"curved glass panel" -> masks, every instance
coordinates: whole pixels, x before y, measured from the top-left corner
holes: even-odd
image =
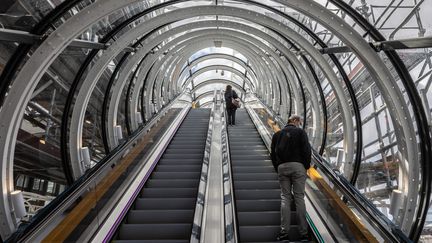
[[[61,134],[62,117],[67,95],[74,77],[83,61],[86,56],[87,50],[85,49],[68,47],[62,53],[54,62],[50,69],[43,76],[36,89],[31,100],[27,105],[23,120],[18,134],[14,160],[14,176],[16,179],[15,189],[22,190],[24,194],[30,198],[40,198],[37,200],[29,199],[29,207],[27,207],[29,218],[33,215],[43,206],[52,200],[52,196],[56,196],[64,190],[67,183],[61,158],[60,144]]]

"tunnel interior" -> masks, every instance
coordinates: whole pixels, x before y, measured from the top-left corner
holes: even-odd
[[[22,1],[8,0],[0,5],[0,69],[0,142],[2,193],[0,208],[1,235],[4,240],[17,229],[17,223],[12,214],[11,192],[18,190],[25,192],[27,214],[31,217],[96,166],[111,157],[116,150],[166,108],[177,102],[185,102],[196,108],[210,108],[214,102],[214,92],[231,85],[243,102],[258,111],[266,109],[273,113],[269,119],[286,121],[289,116],[297,114],[304,118],[303,128],[307,131],[312,147],[331,164],[333,170],[358,189],[370,202],[408,237],[414,240],[431,235],[432,219],[428,216],[432,178],[431,107],[432,103],[431,20],[426,14],[432,9],[431,1],[317,0],[274,0],[256,1],[234,0],[199,1],[174,0],[170,1],[106,0],[40,0]]]

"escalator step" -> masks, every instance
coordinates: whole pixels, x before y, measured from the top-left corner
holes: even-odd
[[[184,153],[186,154],[164,154],[162,157],[162,159],[202,159],[204,155],[204,153],[196,154],[188,154]]]
[[[233,151],[243,151],[245,149],[256,149],[265,150],[268,148],[266,147],[262,144],[257,145],[253,146],[241,144],[230,144],[230,150]]]
[[[155,171],[166,172],[177,172],[196,171],[201,171],[202,164],[192,165],[179,165],[161,164],[156,167]]]
[[[152,240],[114,240],[111,242],[116,243],[189,243],[189,240],[158,240],[154,239]]]
[[[151,197],[156,198],[196,198],[197,194],[197,188],[144,188],[142,189],[140,197],[143,198],[147,198]]]
[[[260,180],[278,180],[277,174],[275,173],[236,173],[236,175],[234,179],[235,180],[239,181],[240,180],[255,180],[253,181]]]
[[[132,240],[147,239],[151,240],[166,239],[181,239],[185,240],[190,239],[191,232],[192,228],[192,223],[187,224],[124,224],[120,227],[119,232],[119,237],[124,240]]]
[[[273,166],[269,165],[265,166],[233,166],[233,172],[236,173],[275,173],[275,170]]]
[[[154,179],[199,179],[201,173],[200,171],[194,172],[162,172],[156,171],[151,174],[151,178]]]
[[[233,160],[232,163],[233,166],[272,166],[271,160],[240,160],[236,159],[238,160]]]
[[[268,150],[266,149],[260,149],[244,148],[242,149],[237,150],[233,150],[231,151],[236,153],[234,154],[241,155],[251,155],[249,154],[258,155],[265,155],[269,156]]]
[[[199,183],[199,180],[187,179],[173,179],[169,180],[157,179],[150,179],[145,185],[146,187],[161,188],[169,187],[170,188],[197,188]]]
[[[167,154],[184,153],[186,153],[191,154],[189,153],[196,154],[202,154],[204,153],[202,149],[200,148],[195,148],[181,149],[169,148],[164,152]]]
[[[236,199],[240,200],[244,200],[269,199],[279,199],[280,197],[280,189],[272,189],[274,190],[266,189],[262,190],[254,189],[240,190],[236,189],[235,192],[236,195]]]
[[[279,211],[280,209],[280,199],[270,199],[268,200],[236,200],[236,205],[238,212],[245,212],[249,211],[249,212],[270,211]]]
[[[269,211],[267,212],[238,212],[238,221],[240,225],[244,226],[248,226],[273,225],[279,226],[281,221],[281,215],[279,211]],[[295,212],[291,212],[291,225],[296,225],[297,223],[297,217]]]
[[[280,190],[280,186],[278,181],[271,180],[269,181],[234,181],[234,186],[236,190],[247,189],[276,189]]]
[[[179,210],[190,209],[194,209],[195,207],[196,198],[147,198],[143,199],[141,198],[137,198],[135,202],[135,209],[138,210],[154,210],[152,209],[159,210],[159,209],[172,210],[176,209]]]
[[[158,164],[159,165],[163,164],[164,165],[198,165],[196,164],[202,165],[202,159],[175,159],[177,158],[171,159],[164,158],[160,160]]]
[[[242,243],[243,242],[262,242],[275,241],[278,234],[280,230],[280,226],[279,225],[275,225],[273,226],[243,226],[239,227],[240,234]],[[290,227],[289,235],[293,237],[290,240],[294,241],[299,239],[299,235],[297,225],[296,227],[295,225]]]
[[[241,160],[266,160],[270,159],[268,155],[267,154],[259,155],[255,155],[247,154],[249,155],[241,154],[232,154],[231,157],[232,160],[240,159]]]
[[[183,144],[172,144],[167,148],[172,149],[202,149],[200,150],[204,151],[205,144],[204,143],[202,144],[191,145]]]
[[[172,223],[189,223],[193,221],[194,214],[194,210],[131,210],[127,218],[127,224],[151,224]]]

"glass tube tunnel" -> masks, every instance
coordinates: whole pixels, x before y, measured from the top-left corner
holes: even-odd
[[[121,236],[132,210],[138,207],[137,199],[146,203],[145,192],[179,194],[194,191],[189,228],[175,228],[194,242],[212,238],[216,242],[247,242],[248,230],[270,229],[270,226],[242,225],[249,211],[243,212],[243,186],[256,190],[266,182],[246,185],[242,178],[261,178],[259,166],[239,170],[242,151],[253,150],[245,140],[235,140],[246,134],[256,133],[266,153],[269,139],[274,131],[284,126],[289,116],[297,114],[304,118],[303,126],[314,150],[308,193],[311,232],[315,230],[315,242],[336,241],[415,242],[432,240],[432,214],[430,210],[432,178],[432,109],[432,20],[426,16],[432,9],[432,2],[421,0],[398,1],[392,0],[274,0],[256,1],[234,0],[198,1],[122,0],[32,0],[28,1],[4,0],[0,7],[0,141],[1,170],[0,237],[6,242],[29,241],[122,241]],[[241,98],[242,107],[239,111],[239,135],[225,124],[222,95],[226,85],[231,85]],[[195,189],[148,188],[158,171],[163,180],[176,180],[173,172],[198,177]],[[162,163],[172,157],[187,160],[197,151],[200,156],[198,165],[187,164],[183,169],[199,169],[191,173]],[[211,210],[221,210],[223,227],[215,237],[209,219]],[[55,233],[72,216],[77,223],[61,237]],[[192,140],[199,148],[181,147]],[[211,201],[222,201],[221,207],[211,208]],[[73,214],[81,207],[86,213],[79,217]],[[176,238],[155,238],[151,242]],[[324,208],[322,201],[332,201]]]

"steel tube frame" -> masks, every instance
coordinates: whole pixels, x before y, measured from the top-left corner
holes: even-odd
[[[432,175],[430,162],[432,159],[432,146],[431,137],[425,112],[422,106],[420,97],[416,90],[414,83],[407,69],[398,55],[395,51],[384,51],[394,66],[406,89],[409,99],[411,103],[420,139],[420,148],[421,152],[420,163],[422,167],[422,179],[420,187],[420,191],[421,199],[419,203],[417,212],[411,212],[416,214],[410,231],[409,236],[413,241],[417,241],[420,237],[426,218],[429,207],[430,200],[432,189]],[[338,0],[329,0],[336,6],[345,12],[365,30],[367,30],[370,36],[376,41],[386,41],[383,35],[377,30],[355,10],[350,6],[342,1]],[[413,185],[418,184],[413,181],[412,182],[410,177],[410,184]],[[416,202],[410,205],[416,206]],[[408,221],[405,225],[409,225]]]

